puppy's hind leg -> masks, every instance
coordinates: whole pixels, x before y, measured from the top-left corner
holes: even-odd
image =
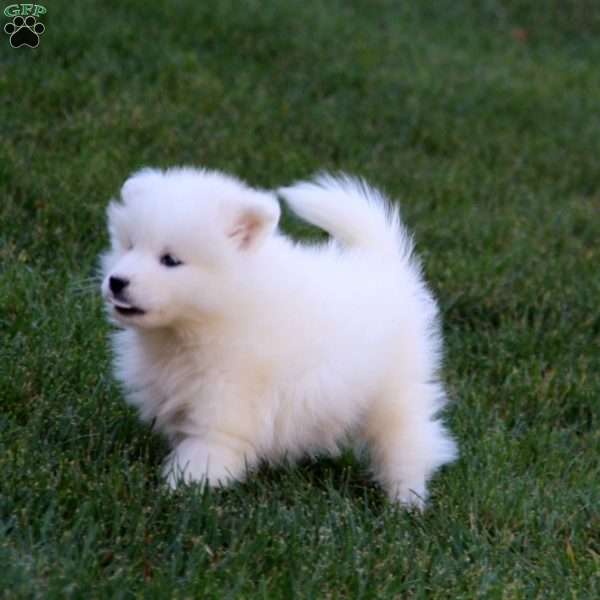
[[[440,384],[432,383],[403,385],[396,381],[386,391],[376,398],[369,409],[363,433],[369,448],[374,476],[384,488],[391,499],[407,507],[423,509],[427,495],[427,481],[438,467],[457,458],[456,445],[440,421],[436,419],[436,412],[442,407],[444,395]]]

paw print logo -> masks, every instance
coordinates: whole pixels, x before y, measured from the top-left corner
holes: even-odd
[[[25,18],[21,16],[15,16],[11,22],[5,24],[4,30],[10,37],[10,43],[13,48],[17,48],[25,45],[34,48],[38,46],[39,42],[39,36],[45,32],[45,26],[40,22],[38,22],[35,16],[30,15]]]

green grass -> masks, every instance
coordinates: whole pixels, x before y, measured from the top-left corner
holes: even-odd
[[[443,0],[433,3],[390,0],[147,2],[105,0],[101,2],[47,2],[46,30],[37,49],[12,49],[1,32],[0,216],[0,596],[7,598],[524,598],[600,598],[600,118],[600,8],[593,0],[533,2],[522,0]],[[142,165],[199,164],[232,171],[260,186],[280,185],[327,167],[362,174],[398,198],[442,307],[447,353],[444,375],[454,400],[447,418],[461,445],[461,459],[434,478],[431,507],[423,516],[401,513],[389,505],[352,456],[303,464],[297,469],[266,470],[230,491],[203,493],[192,488],[168,495],[157,479],[165,442],[138,423],[112,379],[101,301],[91,281],[97,255],[107,243],[103,209],[129,173]],[[303,237],[311,233],[286,219],[285,227]]]

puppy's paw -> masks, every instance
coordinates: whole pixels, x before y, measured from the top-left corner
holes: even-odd
[[[398,483],[390,486],[388,495],[391,501],[396,503],[407,510],[424,511],[426,504],[427,493],[424,485],[416,485],[413,487]]]
[[[174,490],[179,484],[198,483],[212,487],[225,487],[242,478],[244,473],[244,457],[239,455],[236,451],[226,447],[208,443],[207,441],[197,438],[186,438],[173,450],[166,460],[163,470],[163,474],[169,487]]]

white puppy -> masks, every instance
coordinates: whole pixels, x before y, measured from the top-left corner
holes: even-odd
[[[200,481],[217,486],[241,479],[262,460],[273,462],[326,452],[335,453],[344,442],[368,451],[374,475],[392,499],[408,506],[423,506],[427,481],[437,467],[456,458],[456,447],[437,416],[446,399],[438,374],[441,352],[436,305],[421,276],[418,261],[412,255],[412,243],[395,210],[381,194],[359,179],[325,175],[278,191],[296,214],[332,235],[329,243],[310,245],[296,243],[276,229],[281,211],[275,194],[250,188],[236,178],[214,171],[178,168],[165,171],[146,169],[134,174],[122,187],[120,202],[112,202],[108,209],[111,249],[102,256],[102,291],[110,314],[122,328],[114,334],[115,371],[127,390],[129,402],[169,438],[172,448],[164,469],[169,483]]]

